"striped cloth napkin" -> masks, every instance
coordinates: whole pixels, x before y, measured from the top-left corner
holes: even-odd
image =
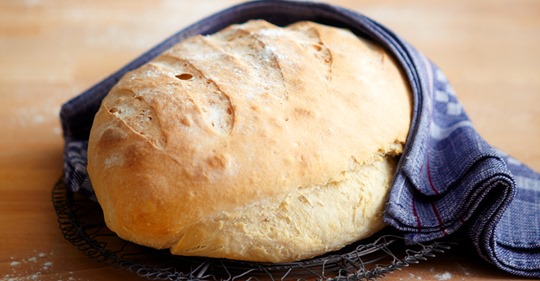
[[[386,209],[385,221],[402,232],[413,242],[429,241],[447,236],[459,230],[465,231],[481,257],[505,271],[521,276],[540,277],[540,176],[515,159],[493,148],[478,135],[442,71],[428,59],[391,31],[367,17],[352,11],[323,3],[276,1],[256,1],[238,5],[206,18],[177,33],[77,97],[63,105],[61,114],[65,143],[65,182],[73,192],[82,192],[93,198],[93,190],[86,171],[86,153],[88,136],[94,116],[103,98],[114,84],[128,71],[138,67],[178,42],[195,34],[211,34],[229,25],[257,18],[266,20],[278,25],[285,25],[296,21],[307,20],[349,29],[360,36],[369,38],[381,45],[394,55],[406,73],[414,96],[415,108],[407,146],[401,159]]]

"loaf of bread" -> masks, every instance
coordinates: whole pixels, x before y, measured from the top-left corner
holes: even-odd
[[[384,227],[382,214],[397,162],[405,143],[411,120],[411,93],[405,78],[393,58],[382,48],[346,30],[310,22],[299,22],[282,28],[261,20],[254,20],[243,24],[232,25],[215,34],[188,38],[139,68],[126,74],[107,95],[95,117],[89,140],[88,171],[108,227],[122,238],[140,244],[160,249],[169,248],[173,254],[269,262],[282,262],[306,259],[334,250],[371,235]]]

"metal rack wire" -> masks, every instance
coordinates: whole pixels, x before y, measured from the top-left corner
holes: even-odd
[[[55,185],[52,191],[52,201],[57,214],[59,226],[64,237],[91,259],[107,265],[129,271],[151,280],[303,280],[373,280],[393,271],[425,260],[450,249],[451,242],[438,242],[409,244],[397,233],[386,230],[372,238],[360,241],[336,252],[312,259],[289,263],[261,263],[209,258],[175,256],[164,250],[158,250],[145,247],[123,240],[107,228],[103,220],[103,213],[98,203],[79,194],[68,191],[63,180],[61,178]]]

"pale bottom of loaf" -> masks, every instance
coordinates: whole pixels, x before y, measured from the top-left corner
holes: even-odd
[[[280,262],[301,260],[339,249],[355,241],[365,238],[382,229],[384,225],[382,217],[388,191],[390,187],[397,161],[396,157],[386,156],[378,159],[367,165],[360,165],[351,159],[351,171],[345,171],[324,185],[317,185],[300,188],[279,198],[272,198],[206,219],[189,226],[181,233],[177,242],[170,248],[173,254],[193,256],[225,257],[231,259],[271,262]]]

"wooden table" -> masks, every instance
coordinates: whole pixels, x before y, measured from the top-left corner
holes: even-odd
[[[50,197],[52,186],[62,173],[62,140],[58,114],[61,104],[111,73],[172,33],[205,16],[238,2],[234,0],[220,1],[205,0],[191,1],[81,1],[3,0],[0,6],[0,280],[17,280],[139,280],[133,274],[108,267],[89,259],[63,238],[59,230]],[[405,38],[438,64],[447,74],[467,112],[478,130],[488,142],[526,163],[536,170],[540,169],[540,1],[530,0],[431,1],[425,0],[401,1],[373,1],[334,0],[330,2],[359,11],[379,21]],[[386,276],[390,280],[474,280],[519,279],[502,272],[479,259],[472,250],[463,246],[437,258]]]

